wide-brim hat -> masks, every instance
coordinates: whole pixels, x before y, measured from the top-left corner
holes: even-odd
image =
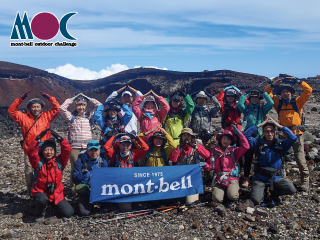
[[[183,133],[187,133],[194,137],[195,137],[195,136],[192,129],[190,128],[183,128],[180,135],[178,136],[181,137]]]
[[[43,109],[45,107],[45,103],[40,99],[38,98],[34,98],[30,100],[27,104],[27,109],[29,109],[30,108],[32,104],[40,104]]]
[[[216,140],[219,142],[221,138],[221,137],[225,135],[231,138],[232,142],[233,140],[232,144],[235,143],[236,143],[237,139],[237,137],[233,135],[231,131],[229,130],[224,130],[222,133],[218,134],[217,133]]]
[[[206,98],[208,102],[210,99],[206,94],[204,91],[200,91],[196,96],[193,101],[196,102],[197,100],[197,98],[201,97],[202,98]]]
[[[152,143],[153,143],[154,138],[159,137],[157,138],[162,138],[164,141],[164,145],[166,142],[167,141],[164,133],[160,131],[155,131],[157,132],[154,132],[152,136],[149,137],[148,141]]]
[[[293,95],[295,92],[294,87],[293,89],[292,85],[288,84],[280,84],[277,90],[277,95],[281,95],[281,91],[284,89],[286,89],[290,90]]]
[[[263,99],[263,97],[258,89],[255,89],[251,90],[247,97],[249,99],[251,97],[260,97],[258,98]]]

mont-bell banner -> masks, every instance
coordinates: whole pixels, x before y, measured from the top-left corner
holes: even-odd
[[[94,168],[92,173],[90,202],[134,202],[155,200],[177,198],[199,193],[203,193],[203,186],[201,168],[196,164],[194,165],[171,166],[159,167],[105,168]]]

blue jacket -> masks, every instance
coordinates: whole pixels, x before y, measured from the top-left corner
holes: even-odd
[[[280,149],[280,143],[282,146],[283,156],[289,150],[296,140],[297,138],[291,131],[291,130],[286,127],[282,127],[282,132],[288,137],[282,140],[277,138],[273,141],[275,142],[269,145],[264,137],[258,140],[255,138],[253,136],[258,129],[256,125],[253,125],[244,132],[244,133],[252,149],[253,149],[256,155],[260,152],[260,156],[258,160],[261,167],[269,167],[274,168],[281,169],[282,165],[282,161],[281,156],[278,149]],[[268,184],[268,177],[260,173],[256,173],[253,177],[267,184]],[[274,176],[272,181],[274,181],[283,176]]]
[[[73,181],[76,185],[79,184],[87,184],[90,186],[91,175],[92,169],[96,167],[100,167],[99,164],[99,160],[101,159],[100,155],[97,159],[90,159],[87,153],[88,152],[85,152],[81,154],[83,157],[87,165],[87,169],[90,170],[90,171],[84,174],[83,175],[82,170],[84,165],[84,161],[79,157],[79,159],[75,162],[74,169],[73,177]],[[102,159],[103,163],[102,167],[108,167],[108,162],[104,159]]]
[[[108,138],[107,139],[106,133],[110,131],[111,129],[108,127],[104,128],[106,121],[105,117],[103,115],[104,106],[103,104],[98,106],[94,114],[94,118],[97,123],[100,127],[100,128],[104,130],[103,133],[103,141],[106,142],[107,142]],[[125,114],[121,117],[120,118],[120,123],[125,126],[128,124],[132,117],[132,112],[129,107],[125,104],[123,104],[122,107],[122,109]],[[118,116],[116,116],[116,118],[110,121],[114,121],[118,119]],[[115,128],[115,130],[118,130],[118,128]]]

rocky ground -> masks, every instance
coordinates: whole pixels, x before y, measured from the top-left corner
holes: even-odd
[[[21,138],[18,128],[13,125],[12,129],[3,130],[0,140],[0,238],[25,239],[250,239],[316,239],[320,237],[319,221],[320,213],[320,169],[319,156],[317,152],[319,148],[320,132],[319,107],[317,102],[310,101],[305,108],[307,113],[306,120],[308,132],[314,135],[308,134],[306,149],[308,152],[309,166],[311,174],[311,188],[309,193],[304,193],[299,192],[293,196],[282,197],[283,205],[269,209],[254,206],[249,199],[249,189],[241,189],[239,205],[228,208],[221,204],[205,204],[197,205],[183,212],[180,208],[168,212],[142,216],[130,219],[106,222],[107,215],[81,219],[76,216],[69,219],[55,219],[52,208],[47,209],[47,220],[43,223],[34,223],[33,209],[28,208],[29,203],[26,196],[26,190],[23,171],[24,167],[24,157],[18,142]],[[299,186],[298,169],[291,153],[286,164],[287,177]],[[69,165],[64,172],[64,180],[67,199],[75,206],[73,199],[68,188],[68,179],[70,171]],[[205,184],[205,192],[200,198],[202,203],[210,201],[210,185],[208,180]],[[52,126],[61,133],[66,130],[65,126],[62,121],[58,121]],[[214,128],[219,129],[219,119],[214,119]],[[116,211],[115,206],[110,206],[111,211]],[[272,116],[276,115],[273,109]],[[1,116],[7,121],[11,120]]]

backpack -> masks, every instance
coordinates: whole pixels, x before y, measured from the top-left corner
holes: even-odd
[[[224,103],[224,106],[225,110],[223,115],[222,113],[221,121],[221,125],[224,130],[227,127],[232,125],[230,124],[240,124],[240,122],[234,123],[226,123],[227,118],[228,118],[230,110],[231,111],[235,111],[233,112],[237,113],[237,114],[240,119],[241,113],[241,111],[237,108],[233,108],[233,107],[228,104],[230,103]]]
[[[219,155],[219,157],[224,156],[222,155],[228,156],[226,155],[230,155],[233,161],[235,166],[233,170],[230,172],[230,176],[235,177],[239,177],[240,168],[240,164],[239,160],[237,163],[236,161],[234,152],[234,148],[231,150],[233,151],[231,151],[226,154],[222,154],[218,155],[220,154],[217,152],[216,151],[214,146],[213,157],[214,157],[214,161],[217,157]],[[215,180],[215,177],[214,178]]]
[[[41,158],[38,163],[37,168],[34,172],[33,181],[33,187],[37,181],[37,178],[38,174],[42,167],[44,162],[45,162],[45,159]],[[57,157],[56,156],[56,161],[55,161],[60,171],[63,172],[64,169],[59,158]]]
[[[115,153],[116,159],[114,163],[114,167],[118,167],[127,166],[131,164],[133,168],[135,166],[134,163],[132,153],[131,149],[130,151],[129,154],[129,159],[126,164],[122,164],[121,165],[120,160],[118,156],[120,156],[120,151],[119,148],[116,154]]]
[[[158,156],[152,156],[155,158],[160,158],[162,157],[164,159],[165,165],[166,167],[168,163],[167,164],[166,154],[165,156],[164,146],[161,146],[160,151],[161,152],[161,157]],[[145,167],[146,165],[146,163],[150,156],[153,150],[153,147],[150,147],[145,157],[144,164]]]
[[[294,110],[295,111],[298,113],[301,119],[301,125],[300,125],[296,127],[289,127],[289,129],[293,128],[297,128],[303,132],[305,131],[305,114],[302,108],[302,115],[300,112],[298,108],[297,109],[296,98],[292,98],[289,103],[291,103],[292,107],[292,109],[281,109],[284,102],[285,101],[281,98],[279,101],[278,108],[277,107],[278,118],[279,116],[280,111]],[[279,120],[280,122],[280,119]]]

